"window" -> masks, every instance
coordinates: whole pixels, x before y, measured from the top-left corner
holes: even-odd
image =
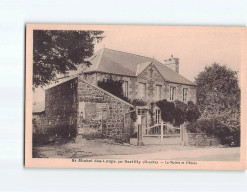
[[[173,101],[175,100],[176,92],[176,87],[172,87],[171,85],[170,90],[170,100]]]
[[[128,97],[128,81],[124,81],[123,84],[123,92],[125,97]]]
[[[146,116],[147,110],[143,109],[138,109],[138,115]]]
[[[160,85],[156,85],[156,100],[161,100],[161,92],[162,86]]]
[[[187,88],[183,88],[183,102],[187,102],[187,97],[188,89]]]
[[[161,114],[160,116],[161,111],[157,109],[155,113],[155,123],[158,124],[160,123],[160,118]]]
[[[139,96],[140,98],[145,100],[146,98],[146,84],[144,83],[139,83],[140,89],[139,93],[141,94]]]

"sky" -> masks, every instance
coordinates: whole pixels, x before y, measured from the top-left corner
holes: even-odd
[[[106,26],[99,30],[104,30],[104,37],[103,41],[95,45],[95,52],[103,47],[136,54],[151,57],[153,57],[163,63],[164,60],[170,58],[171,54],[174,57],[179,58],[179,71],[181,75],[193,82],[195,77],[202,71],[204,70],[205,66],[210,65],[216,62],[222,65],[225,65],[231,69],[236,71],[240,71],[241,55],[241,32],[239,29],[226,27],[226,28],[215,27],[211,28],[205,27],[192,27],[188,28],[180,27],[171,27],[153,26],[149,27],[145,26],[120,26],[110,27]],[[38,89],[34,95],[34,101],[44,101],[44,92],[42,89]]]

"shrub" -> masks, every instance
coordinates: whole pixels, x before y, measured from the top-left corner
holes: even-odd
[[[48,128],[46,133],[44,134],[33,134],[33,136],[32,141],[34,146],[37,145],[43,145],[53,143],[58,140],[68,141],[73,138],[76,137],[77,132],[76,127],[76,125],[58,125],[60,126],[52,127]]]
[[[193,101],[188,101],[188,106],[187,111],[185,117],[186,120],[191,123],[192,122],[194,122],[199,119],[200,115],[200,113],[197,105],[192,102]]]
[[[181,108],[177,107],[175,107],[174,111],[173,115],[174,114],[175,125],[178,126],[179,126],[183,124],[185,120],[185,116],[184,112]]]
[[[196,123],[188,123],[187,125],[186,123],[186,128],[188,132],[192,133],[196,133],[201,131],[198,129],[198,124]]]
[[[36,134],[38,133],[33,133],[32,138],[32,142],[33,146],[42,145],[44,145],[49,144],[53,142],[53,139],[51,139],[51,136],[47,134],[42,134],[40,133]]]
[[[233,131],[226,125],[222,123],[217,119],[200,119],[196,121],[197,122],[187,124],[186,128],[187,128],[188,131],[192,133],[203,132],[207,134],[209,136],[215,136],[219,138],[221,143],[221,144],[225,144],[231,146],[240,146],[240,129],[235,129],[237,130]]]
[[[240,134],[240,130],[241,129],[237,128],[236,129],[232,131],[233,140],[234,146],[239,147],[240,145],[240,141],[241,139]]]
[[[155,117],[154,119],[155,115],[154,110],[155,103],[153,101],[152,103],[151,101],[150,106],[149,112],[151,121],[150,120],[150,124],[152,127],[155,123]]]
[[[183,112],[186,112],[188,107],[188,105],[181,101],[177,100],[174,101],[176,107],[180,108]]]
[[[168,122],[172,123],[174,119],[174,114],[175,104],[173,102],[169,102],[165,99],[163,100],[161,100],[157,102],[156,101],[156,105],[160,108],[161,112],[161,117],[164,122]]]

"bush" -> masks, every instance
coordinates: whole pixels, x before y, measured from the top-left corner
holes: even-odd
[[[241,141],[240,132],[240,128],[237,128],[233,129],[232,133],[234,146],[239,147],[240,147],[240,139]]]
[[[175,125],[178,126],[179,126],[183,124],[185,120],[185,116],[184,112],[181,108],[177,107],[175,107],[174,111],[173,115],[174,114]]]
[[[156,101],[156,105],[160,108],[161,112],[161,117],[164,122],[168,122],[172,123],[174,119],[174,114],[175,104],[173,102],[169,102],[165,99],[163,100],[161,100],[157,102]]]
[[[205,133],[209,136],[215,136],[219,138],[221,143],[221,144],[225,145],[224,144],[231,146],[240,146],[240,129],[235,129],[237,130],[233,131],[226,125],[222,123],[217,119],[200,119],[196,121],[197,122],[187,124],[187,126],[186,127],[189,132],[194,133],[201,132]]]
[[[76,137],[77,132],[76,127],[76,125],[71,125],[73,126],[67,125],[59,125],[59,126],[48,128],[46,133],[44,134],[33,134],[32,142],[34,146],[37,145],[44,145],[48,144],[53,143],[59,140],[68,141]]]
[[[183,112],[186,112],[188,107],[188,105],[181,101],[177,100],[175,100],[175,103],[174,101],[176,107],[180,108]]]
[[[42,145],[44,145],[52,143],[52,142],[55,140],[51,139],[51,136],[47,134],[42,134],[38,133],[40,134],[33,133],[32,138],[32,142],[33,146]]]
[[[185,118],[187,121],[191,123],[192,122],[194,122],[199,119],[200,115],[200,113],[197,105],[192,102],[193,101],[188,101],[188,106]]]

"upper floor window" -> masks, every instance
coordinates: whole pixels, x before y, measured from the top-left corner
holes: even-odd
[[[140,98],[145,100],[146,98],[146,84],[144,83],[139,83],[140,90],[139,93],[140,93],[139,96]]]
[[[183,88],[183,102],[187,102],[187,98],[188,90],[187,88]]]
[[[162,86],[160,85],[156,85],[156,100],[161,100],[161,92]]]
[[[128,81],[124,81],[123,84],[123,92],[125,97],[128,97]]]
[[[170,90],[170,100],[173,101],[175,100],[176,92],[176,87],[172,87],[171,85]]]

